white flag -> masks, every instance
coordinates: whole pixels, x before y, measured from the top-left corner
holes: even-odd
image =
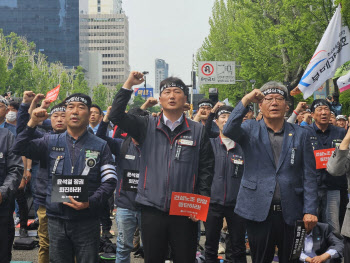
[[[341,66],[346,62],[350,60],[350,47],[349,43],[350,37],[350,32],[348,27],[342,25],[341,12],[341,7],[339,5],[322,38],[305,72],[298,85],[298,87],[304,94],[304,99],[309,97],[327,80],[333,77],[337,68]]]
[[[350,70],[346,75],[339,77],[338,81],[337,79],[337,84],[340,92],[342,92],[346,90],[350,89]]]

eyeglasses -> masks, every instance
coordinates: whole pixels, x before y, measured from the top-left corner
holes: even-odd
[[[277,97],[275,98],[271,97],[267,97],[269,98],[264,98],[265,103],[270,104],[271,104],[275,99],[276,103],[280,104],[281,102],[285,100],[285,98],[283,97]]]

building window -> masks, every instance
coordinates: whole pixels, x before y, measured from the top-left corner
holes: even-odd
[[[98,7],[98,13],[102,12],[101,11],[101,7],[99,5]]]

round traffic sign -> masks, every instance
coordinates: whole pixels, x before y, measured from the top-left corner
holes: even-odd
[[[201,69],[201,71],[205,76],[209,76],[213,74],[214,73],[214,69],[213,65],[209,63],[205,63],[205,65],[204,63]]]

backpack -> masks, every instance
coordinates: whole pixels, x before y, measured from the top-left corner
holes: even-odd
[[[14,241],[13,248],[17,250],[31,250],[38,246],[38,241],[36,241],[32,238],[30,237],[26,237],[28,238],[19,238]]]

